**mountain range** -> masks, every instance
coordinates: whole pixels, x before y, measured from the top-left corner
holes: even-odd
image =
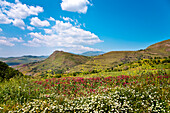
[[[4,58],[0,58],[0,61],[2,61],[9,65],[10,66],[14,66],[27,63],[35,62],[43,60],[44,60],[49,56],[39,56],[25,55],[26,56],[16,57],[12,57]]]
[[[170,39],[152,45],[143,50],[133,51],[112,51],[107,53],[101,54],[97,56],[91,57],[69,53],[61,51],[56,51],[51,54],[47,59],[40,61],[32,63],[24,64],[22,64],[16,67],[18,69],[23,73],[27,75],[31,75],[34,76],[47,74],[49,72],[53,74],[62,73],[66,73],[83,72],[87,72],[95,70],[104,70],[109,68],[113,68],[115,65],[128,63],[142,59],[145,59],[157,57],[169,57],[170,55]]]
[[[97,56],[105,53],[102,51],[89,51],[85,52],[79,55],[88,56]]]

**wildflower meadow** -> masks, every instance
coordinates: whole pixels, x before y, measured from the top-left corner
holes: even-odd
[[[122,75],[118,76],[100,77],[87,78],[81,77],[65,77],[59,78],[37,79],[23,78],[13,79],[4,85],[1,84],[0,91],[0,111],[3,112],[38,112],[62,112],[60,113],[67,112],[98,112],[145,112],[169,112],[169,102],[170,97],[169,92],[170,88],[169,87],[170,83],[169,81],[170,75],[166,71],[160,70],[156,70],[154,73],[148,72],[142,75],[136,75],[132,76]]]

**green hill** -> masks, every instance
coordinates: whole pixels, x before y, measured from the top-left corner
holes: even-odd
[[[47,73],[53,73],[51,74],[59,73],[63,73],[67,71],[71,68],[77,65],[83,64],[87,62],[89,59],[90,61],[90,57],[89,57],[78,55],[73,54],[61,51],[57,51],[53,52],[46,60],[41,61],[27,64],[19,65],[21,66],[17,67],[19,70],[25,74],[30,75],[43,75]]]
[[[166,41],[159,42],[150,46],[147,48],[146,47],[146,51],[150,53],[151,54],[159,55],[166,56],[170,56],[170,39],[168,40],[164,40]]]
[[[7,80],[16,76],[23,76],[23,74],[19,72],[19,71],[14,69],[10,67],[5,63],[0,61],[0,82],[4,80],[5,78]]]

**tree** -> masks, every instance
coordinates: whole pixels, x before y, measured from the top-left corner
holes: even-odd
[[[23,74],[17,70],[14,69],[10,67],[5,63],[0,61],[0,81],[2,81],[6,79],[6,80],[10,80],[9,79],[14,77],[17,76],[23,76]]]

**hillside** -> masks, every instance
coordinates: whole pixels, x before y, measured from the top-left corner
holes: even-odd
[[[25,64],[21,65],[18,67],[17,67],[19,70],[25,74],[30,75],[43,75],[47,73],[52,73],[50,74],[58,73],[62,73],[77,65],[83,64],[87,62],[90,58],[85,56],[77,55],[61,51],[54,51],[56,52],[52,52],[54,53],[52,54],[46,59],[45,60],[34,63]]]
[[[46,56],[36,56],[26,55],[28,56],[15,57],[1,58],[0,57],[0,61],[2,61],[9,65],[10,66],[15,66],[16,65],[28,63],[35,62],[39,61],[44,60],[48,57]]]
[[[164,40],[166,41],[159,42],[150,46],[144,50],[134,51],[113,51],[97,56],[96,56],[91,60],[82,65],[75,66],[75,67],[70,70],[70,72],[76,72],[91,71],[95,69],[98,70],[104,70],[108,68],[111,68],[118,64],[123,64],[128,63],[139,60],[142,58],[145,59],[157,57],[161,57],[161,58],[170,56],[170,40]]]
[[[95,69],[98,70],[105,70],[105,69],[113,67],[115,65],[123,63],[123,64],[128,63],[133,61],[138,60],[142,58],[146,58],[150,57],[147,55],[143,55],[143,53],[136,51],[110,51],[112,52],[105,53],[105,54],[94,57],[94,58],[82,65],[75,66],[75,67],[70,70],[70,72],[76,72],[91,71]]]
[[[156,43],[152,45],[147,48],[146,47],[146,51],[150,53],[151,54],[160,55],[165,56],[169,55],[167,56],[170,56],[170,39],[168,40],[167,40],[160,42]]]

